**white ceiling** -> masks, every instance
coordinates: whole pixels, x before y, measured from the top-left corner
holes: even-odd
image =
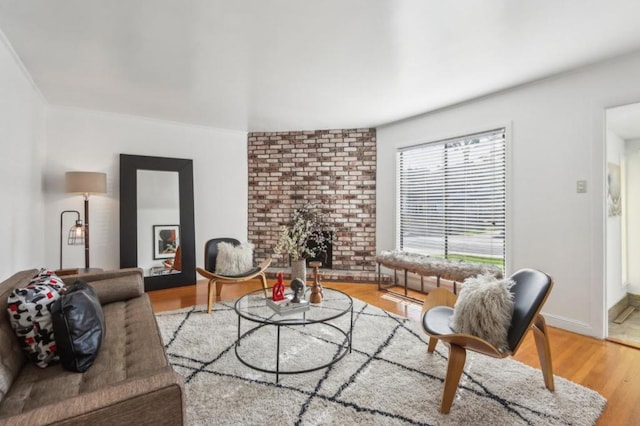
[[[50,104],[137,115],[228,129],[260,131],[342,128],[375,126],[442,107],[640,48],[640,1],[634,0],[322,0],[0,0],[0,27]]]

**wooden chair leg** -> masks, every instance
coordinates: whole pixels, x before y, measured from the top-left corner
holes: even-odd
[[[546,323],[542,315],[537,315],[533,325],[534,337],[544,379],[545,385],[549,390],[554,391],[554,381],[551,354]]]
[[[444,388],[440,410],[444,414],[448,414],[450,410],[459,382],[465,364],[466,356],[466,350],[462,347],[451,344],[450,349],[447,371],[444,384]]]
[[[216,296],[218,300],[220,299],[223,282],[221,281],[216,281]]]
[[[265,297],[267,297],[267,290],[268,286],[266,277],[264,273],[261,273],[260,275],[260,279],[261,279],[264,292]]]
[[[215,280],[209,280],[208,287],[208,306],[207,313],[210,314],[211,312],[212,307],[213,303],[213,288],[215,284]]]
[[[433,337],[430,337],[429,340],[428,347],[428,351],[429,353],[433,353],[436,347],[438,341],[439,340]]]

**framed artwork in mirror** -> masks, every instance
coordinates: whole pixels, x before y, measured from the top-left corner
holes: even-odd
[[[153,237],[154,259],[162,259],[173,258],[180,243],[180,225],[153,225]]]
[[[608,217],[620,216],[622,211],[621,206],[621,170],[619,165],[614,163],[609,162],[607,166],[607,187],[608,209]]]

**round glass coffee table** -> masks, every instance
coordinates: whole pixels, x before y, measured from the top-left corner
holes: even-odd
[[[241,363],[257,371],[276,374],[276,384],[281,374],[294,374],[305,373],[329,367],[339,361],[351,350],[353,326],[353,299],[344,292],[324,287],[323,292],[323,301],[319,304],[310,304],[307,311],[280,314],[268,305],[264,290],[258,290],[244,295],[235,302],[234,308],[238,316],[238,337],[235,347],[236,356]],[[248,329],[242,331],[242,320],[250,322]],[[309,295],[309,288],[306,294],[307,299]]]

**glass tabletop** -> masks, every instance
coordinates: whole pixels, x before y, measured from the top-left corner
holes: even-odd
[[[350,311],[353,305],[352,297],[341,291],[324,287],[323,290],[323,301],[319,304],[309,304],[309,309],[301,312],[279,314],[274,309],[267,305],[267,297],[262,289],[247,294],[243,296],[235,302],[234,308],[239,316],[250,321],[265,324],[309,324],[328,321],[341,316]],[[310,287],[308,287],[305,296],[307,300],[310,294]],[[268,298],[271,299],[271,287],[267,292]],[[291,294],[290,290],[285,295]]]

